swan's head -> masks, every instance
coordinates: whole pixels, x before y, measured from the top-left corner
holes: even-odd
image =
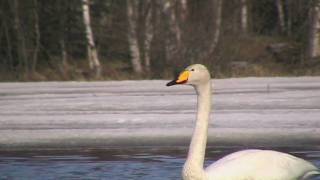
[[[184,84],[196,86],[207,83],[211,78],[210,79],[210,74],[208,70],[204,65],[200,64],[196,64],[188,66],[184,71],[183,71],[180,73],[178,77],[166,84],[169,86],[180,84]]]

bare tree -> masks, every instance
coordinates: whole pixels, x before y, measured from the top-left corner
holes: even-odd
[[[12,67],[13,62],[13,58],[12,49],[13,49],[11,36],[10,36],[8,24],[7,20],[3,12],[1,11],[0,10],[1,17],[3,21],[3,29],[5,36],[7,46],[6,50],[6,54],[8,59],[6,64],[7,64],[10,70],[14,67]]]
[[[69,2],[67,1],[59,1],[58,3],[59,11],[59,33],[60,31],[59,38],[59,42],[61,54],[61,63],[60,70],[64,77],[67,77],[67,73],[69,69],[68,60],[68,54],[66,44],[65,36],[66,20],[66,10],[69,10],[70,6]]]
[[[292,30],[292,14],[293,16],[292,7],[292,2],[294,1],[289,0],[285,0],[286,14],[287,19],[286,22],[286,31],[287,35],[290,35]]]
[[[188,4],[187,0],[180,0],[181,8],[181,13],[182,19],[184,22],[187,18],[188,8]]]
[[[172,29],[172,31],[175,35],[178,46],[180,46],[182,42],[182,31],[180,27],[179,26],[178,20],[176,14],[174,10],[175,6],[175,1],[167,0],[164,5],[164,9],[165,13],[169,16],[170,21],[169,24]]]
[[[83,14],[84,23],[86,31],[87,45],[88,57],[90,69],[94,71],[95,72],[95,76],[96,78],[100,78],[101,76],[101,67],[100,62],[98,58],[98,55],[94,40],[93,34],[90,22],[90,0],[82,0]]]
[[[308,47],[308,53],[307,51],[308,58],[313,59],[311,58],[319,57],[320,53],[320,47],[319,43],[320,37],[320,1],[318,0],[316,0],[310,10],[310,26],[309,30]]]
[[[59,43],[60,43],[61,52],[62,64],[61,62],[63,69],[64,72],[65,70],[65,69],[68,65],[68,56],[66,48],[65,40],[63,37],[61,38]]]
[[[39,23],[38,8],[38,0],[33,0],[34,6],[33,10],[34,20],[34,24],[35,40],[35,45],[33,53],[33,60],[31,69],[33,73],[35,72],[37,61],[38,63],[38,56],[40,45],[40,34]]]
[[[241,30],[243,34],[246,34],[248,30],[248,7],[247,0],[241,0],[241,17],[240,15],[241,21],[240,20],[241,25],[240,23],[241,27]]]
[[[22,28],[21,30],[21,25],[19,13],[19,2],[18,0],[14,0],[12,1],[13,5],[14,22],[14,29],[16,34],[17,40],[17,52],[20,66],[23,66],[26,74],[30,73],[29,72],[29,70],[27,58],[27,54],[25,42],[25,38],[23,32]]]
[[[171,0],[168,0],[164,1],[160,1],[163,13],[166,16],[168,20],[168,26],[169,30],[167,34],[165,47],[166,49],[166,59],[177,66],[179,66],[179,62],[181,63],[182,42],[182,29],[180,25],[179,27],[179,21],[175,11],[175,5],[177,4],[178,0],[173,1]]]
[[[202,60],[209,57],[215,50],[218,44],[220,38],[221,26],[222,18],[222,14],[223,0],[214,0],[214,4],[216,5],[215,12],[215,19],[214,24],[215,30],[213,34],[213,37],[207,50],[200,54],[198,58],[198,59]]]
[[[139,74],[143,73],[140,51],[138,42],[137,25],[137,2],[134,0],[127,0],[127,5],[128,33],[128,39],[131,57],[131,62],[135,73]]]
[[[215,25],[215,31],[213,40],[210,50],[212,52],[214,51],[218,43],[220,36],[221,29],[222,15],[222,7],[223,3],[222,5],[223,0],[217,0],[216,18]]]
[[[278,15],[278,21],[280,32],[283,33],[285,32],[285,22],[284,9],[282,0],[276,0],[276,3]]]
[[[146,72],[150,73],[151,59],[151,44],[154,34],[153,25],[152,21],[153,7],[152,5],[153,1],[151,0],[147,0],[146,2],[148,5],[145,22],[145,31],[144,48],[145,53],[144,56],[144,60],[145,68]]]

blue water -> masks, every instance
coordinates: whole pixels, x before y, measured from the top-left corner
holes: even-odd
[[[0,152],[0,179],[11,179],[15,180],[26,179],[40,180],[49,179],[96,179],[119,180],[153,180],[180,179],[180,173],[185,159],[186,149],[180,148],[167,148],[163,149],[141,148],[131,148],[129,149],[90,150],[56,151],[36,151],[14,152]],[[290,153],[296,156],[301,157],[312,162],[320,168],[320,147],[314,147],[312,148],[294,148],[276,149],[285,152]],[[215,160],[229,153],[239,150],[239,148],[220,148],[216,149],[207,149],[206,159],[206,164],[210,164]]]

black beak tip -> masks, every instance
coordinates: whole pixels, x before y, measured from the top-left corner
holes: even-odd
[[[176,81],[177,80],[173,80],[169,82],[165,85],[168,86],[172,86],[177,84]]]

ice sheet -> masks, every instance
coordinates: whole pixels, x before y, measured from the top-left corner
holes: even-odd
[[[0,149],[21,148],[61,148],[84,147],[144,146],[158,146],[187,145],[192,132],[195,118],[196,96],[191,86],[181,86],[165,87],[166,80],[151,80],[149,81],[119,81],[97,82],[48,82],[26,83],[0,83]],[[213,80],[213,106],[210,124],[208,145],[277,146],[282,145],[311,145],[320,144],[320,77],[300,77],[296,78],[241,78]]]

